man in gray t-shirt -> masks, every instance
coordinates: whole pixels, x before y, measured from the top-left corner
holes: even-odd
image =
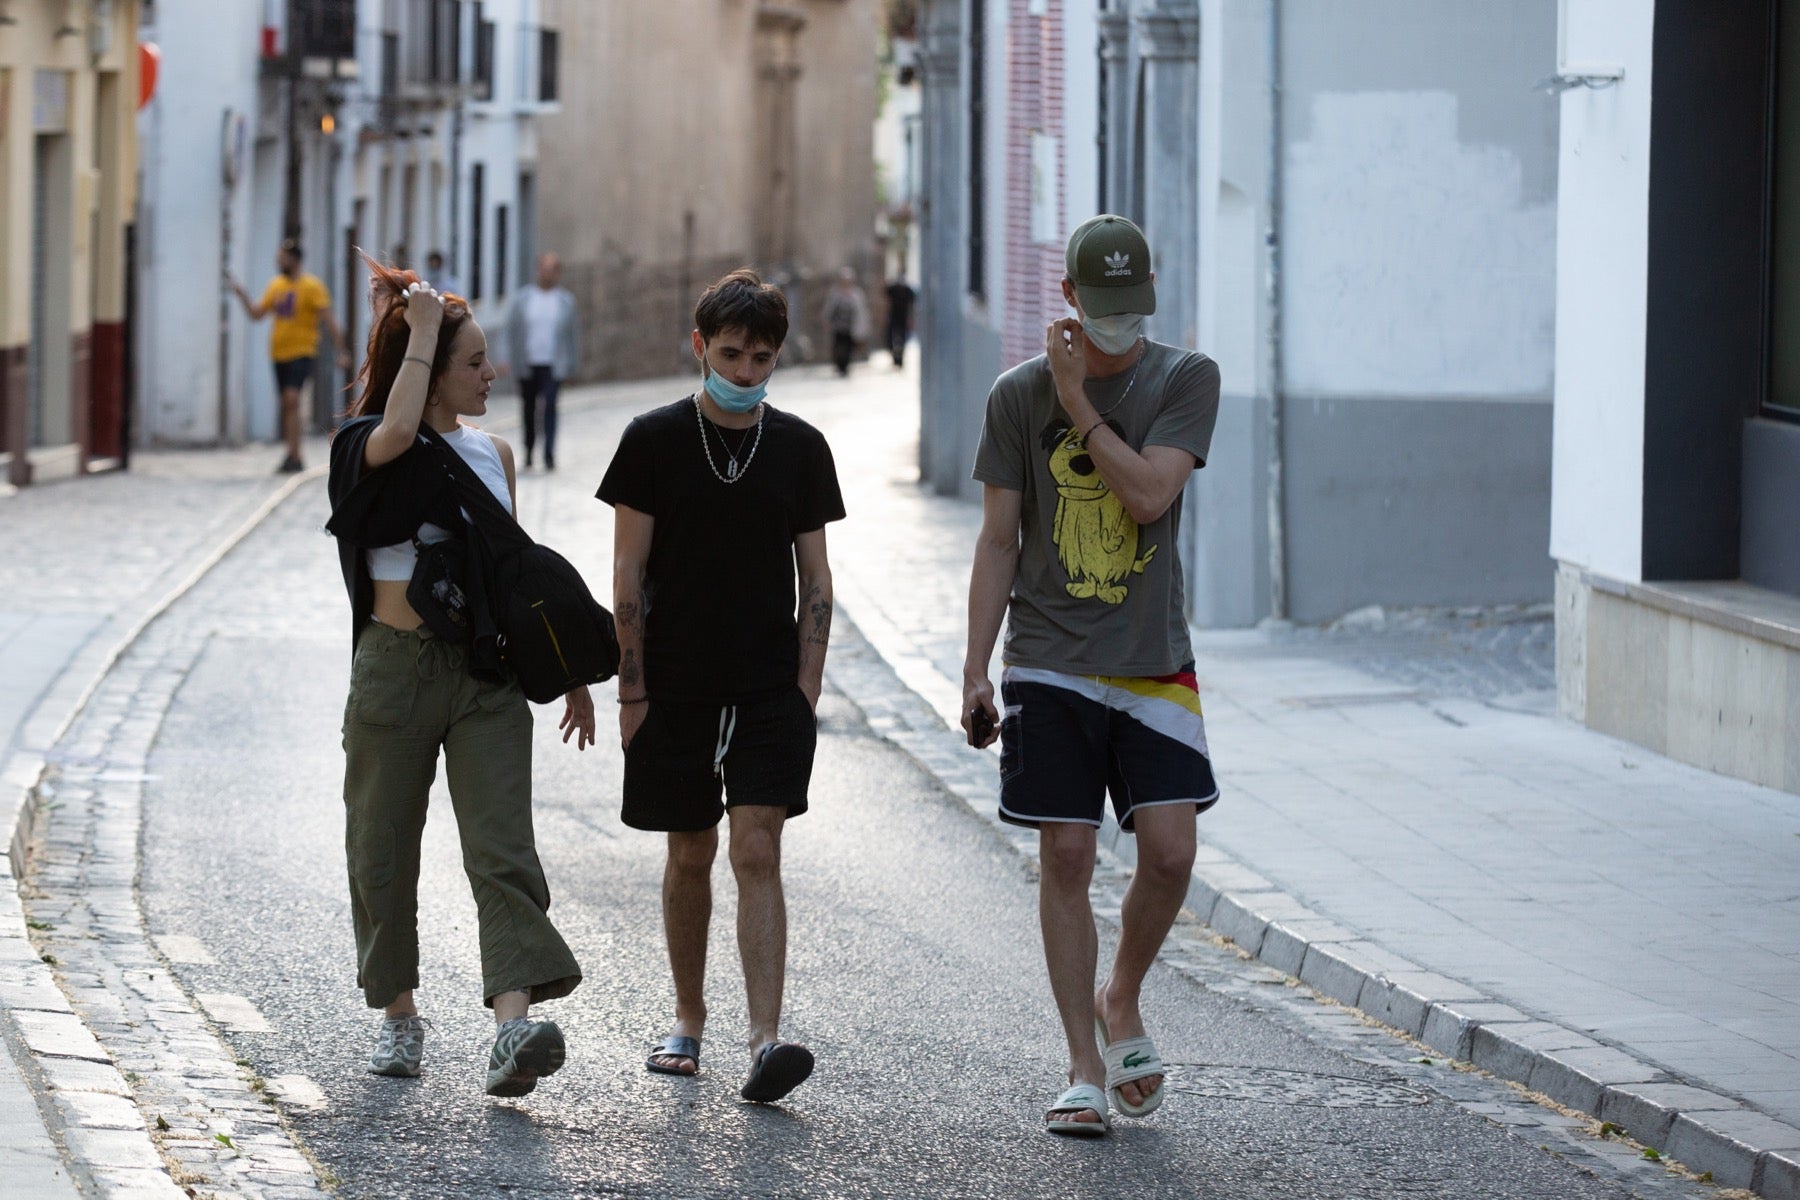
[[[1148,246],[1139,228],[1122,217],[1102,215],[1080,225],[1068,241],[1063,295],[1080,316],[1048,325],[1045,353],[1001,375],[990,394],[973,476],[984,484],[984,517],[971,576],[963,714],[971,745],[1002,743],[1000,817],[1041,831],[1041,921],[1052,988],[1070,1046],[1070,1084],[1045,1114],[1049,1132],[1093,1136],[1108,1131],[1109,1106],[1128,1116],[1147,1116],[1163,1101],[1163,1066],[1139,1013],[1140,987],[1184,900],[1196,848],[1195,815],[1217,800],[1185,621],[1180,546],[1181,498],[1187,477],[1205,463],[1219,403],[1219,370],[1209,357],[1142,338],[1143,317],[1156,309]],[[1107,794],[1122,830],[1138,835],[1138,865],[1123,906],[1121,937],[1109,979],[1096,993],[1097,935],[1087,895]],[[987,666],[1004,617],[1007,625],[1002,684],[1004,719],[996,708]]]

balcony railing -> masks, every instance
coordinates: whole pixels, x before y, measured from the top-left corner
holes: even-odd
[[[462,54],[464,5],[458,0],[406,0],[402,13],[403,26],[400,38],[399,90],[403,94],[436,93],[457,88],[463,83]]]
[[[352,78],[357,75],[357,39],[356,0],[281,0],[266,7],[261,36],[261,67],[263,74],[283,77]],[[280,3],[285,3],[285,31],[273,22]]]
[[[356,0],[289,0],[287,47],[290,55],[296,58],[351,59],[356,58]]]

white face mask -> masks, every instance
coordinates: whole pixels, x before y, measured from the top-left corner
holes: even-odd
[[[1129,351],[1141,335],[1145,314],[1122,313],[1103,317],[1083,317],[1083,330],[1096,348],[1109,355],[1121,355]]]

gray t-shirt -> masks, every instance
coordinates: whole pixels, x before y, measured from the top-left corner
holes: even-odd
[[[1042,354],[999,376],[990,393],[973,475],[980,482],[1022,492],[1021,551],[1009,607],[1004,659],[1007,664],[1093,675],[1155,676],[1172,674],[1192,659],[1184,611],[1184,586],[1180,552],[1181,497],[1155,522],[1141,528],[1107,487],[1058,402],[1048,361]],[[1203,467],[1217,416],[1220,382],[1218,366],[1206,355],[1147,341],[1133,381],[1132,370],[1086,382],[1087,396],[1108,423],[1134,451],[1161,444],[1189,451]]]

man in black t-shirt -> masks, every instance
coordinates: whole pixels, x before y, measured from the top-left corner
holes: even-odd
[[[845,515],[830,449],[818,430],[762,400],[789,325],[781,292],[742,268],[707,289],[696,306],[692,343],[704,383],[692,396],[637,417],[626,429],[597,495],[615,508],[614,603],[620,647],[619,692],[621,741],[626,753],[623,820],[629,826],[668,834],[663,918],[676,994],[674,1026],[645,1063],[652,1073],[695,1075],[706,1016],[703,991],[718,824],[729,813],[729,856],[738,885],[738,933],[750,1019],[751,1074],[740,1094],[760,1103],[780,1099],[811,1074],[812,1054],[778,1037],[785,969],[786,922],[780,870],[780,839],[786,819],[805,812],[816,739],[815,719],[833,605],[824,525]]]

